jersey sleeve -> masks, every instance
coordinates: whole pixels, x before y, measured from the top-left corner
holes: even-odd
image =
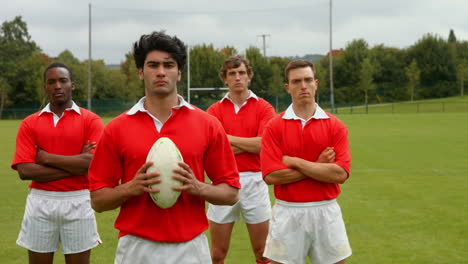
[[[119,153],[117,147],[118,143],[113,137],[109,127],[106,127],[100,139],[88,171],[89,185],[90,192],[96,190],[106,187],[112,188],[118,185],[122,177],[122,167]]]
[[[274,171],[284,169],[288,169],[288,167],[282,162],[283,152],[280,145],[280,140],[281,134],[275,131],[274,126],[277,120],[272,120],[265,128],[264,132],[262,136],[262,146],[260,154],[262,173],[263,177]]]
[[[16,149],[12,163],[11,168],[15,170],[17,169],[16,165],[20,163],[35,163],[36,155],[37,152],[34,132],[31,125],[28,121],[28,119],[24,119],[21,123],[17,133],[16,142]]]
[[[336,156],[335,159],[335,163],[344,169],[349,175],[350,171],[351,160],[350,149],[348,135],[348,131],[345,125],[341,122],[338,118],[334,128],[333,139],[333,144]]]
[[[219,102],[216,102],[210,106],[210,107],[205,111],[209,114],[213,116],[214,116],[219,119],[218,112],[219,104],[218,106]]]
[[[266,101],[265,100],[262,108],[261,115],[259,119],[259,125],[258,136],[262,136],[264,131],[265,126],[266,126],[271,119],[275,117],[276,114],[274,108]]]
[[[211,129],[211,139],[204,158],[204,167],[207,175],[213,183],[215,185],[222,183],[225,183],[236,188],[240,188],[239,176],[234,155],[225,132],[218,120],[213,120]]]
[[[88,122],[87,140],[91,142],[99,142],[101,136],[104,129],[104,125],[101,118],[98,116],[94,114],[92,114]],[[94,148],[94,150],[90,152],[94,154],[95,150]]]

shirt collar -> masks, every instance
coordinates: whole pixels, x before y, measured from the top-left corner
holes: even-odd
[[[64,109],[67,110],[72,110],[79,114],[81,114],[80,110],[77,104],[73,101],[72,102],[72,106],[69,108]],[[39,114],[39,116],[46,112],[49,113],[53,113],[50,108],[50,103],[48,103],[41,111]]]
[[[147,96],[143,97],[127,112],[127,115],[133,115],[139,111],[142,112],[149,112],[145,109],[144,105],[145,99],[146,101],[146,97]],[[171,107],[175,109],[179,109],[182,107],[186,107],[191,110],[195,110],[195,108],[187,102],[186,102],[182,96],[178,95],[177,96],[179,100],[179,104],[175,106]]]
[[[282,118],[284,119],[293,120],[303,120],[302,118],[298,117],[295,113],[293,109],[293,105],[292,104],[286,109],[285,113]],[[309,120],[313,118],[316,119],[328,119],[329,117],[326,113],[319,105],[315,103],[316,109],[314,114]]]
[[[251,98],[253,98],[257,100],[258,100],[258,96],[251,90],[249,90],[249,95],[246,99],[246,101]],[[232,103],[232,101],[229,97],[229,92],[227,92],[224,97],[219,101],[222,102],[226,99],[230,100]]]

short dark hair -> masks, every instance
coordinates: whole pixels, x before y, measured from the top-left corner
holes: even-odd
[[[224,81],[225,77],[226,79],[227,70],[234,68],[240,67],[242,63],[246,66],[247,72],[249,78],[252,78],[254,74],[250,65],[248,59],[245,58],[239,55],[235,55],[237,56],[231,56],[226,59],[225,60],[221,68],[219,73],[219,77]]]
[[[74,81],[73,74],[69,67],[62,63],[58,62],[55,62],[51,64],[44,70],[43,77],[45,83],[46,79],[46,74],[49,69],[56,68],[65,68],[69,73],[70,80],[73,82]]]
[[[285,78],[286,82],[290,82],[289,81],[288,75],[291,70],[301,68],[309,67],[311,68],[313,73],[315,74],[315,70],[314,66],[311,62],[304,60],[294,60],[290,62],[289,62],[284,71]]]
[[[142,69],[146,58],[148,53],[155,50],[163,51],[169,53],[170,55],[177,63],[179,70],[181,70],[185,67],[187,56],[187,49],[184,43],[180,39],[175,36],[172,37],[166,34],[165,31],[161,31],[157,32],[155,31],[150,34],[145,34],[140,37],[139,41],[135,42],[133,46],[133,54],[135,61],[136,66],[138,69]]]

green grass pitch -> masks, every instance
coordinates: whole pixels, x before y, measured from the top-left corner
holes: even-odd
[[[348,127],[352,154],[352,171],[350,179],[341,187],[343,191],[339,199],[345,221],[353,252],[347,263],[368,264],[403,263],[467,263],[468,219],[467,211],[468,185],[468,113],[414,113],[406,114],[338,115]],[[20,181],[15,171],[9,169],[14,150],[14,142],[19,121],[0,121],[0,174],[2,178],[0,189],[0,237],[0,263],[27,263],[27,254],[25,249],[19,247],[15,244],[23,214],[28,182]],[[112,225],[118,211],[97,214],[99,231],[104,243],[92,251],[92,263],[112,263],[117,242],[117,232]],[[254,262],[246,229],[244,223],[238,223],[235,227],[231,243],[231,248],[225,263],[241,264]],[[65,263],[60,252],[55,256],[55,263]]]

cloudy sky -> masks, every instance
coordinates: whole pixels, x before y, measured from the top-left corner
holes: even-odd
[[[267,55],[288,56],[311,54],[326,54],[329,48],[329,0],[238,0],[234,1],[218,0],[174,0],[170,1],[152,0],[91,0],[87,1],[73,0],[2,0],[0,7],[0,22],[9,21],[20,14],[27,23],[30,35],[47,55],[56,56],[66,48],[81,60],[88,58],[88,3],[92,5],[92,59],[103,59],[108,64],[120,63],[135,41],[143,34],[156,30],[165,29],[169,34],[178,36],[189,45],[212,44],[218,49],[230,44],[241,52],[251,45],[263,49],[263,39],[260,35],[265,35],[266,49]],[[371,47],[378,44],[400,48],[409,47],[425,34],[430,33],[447,38],[450,29],[454,30],[458,40],[468,40],[468,0],[333,0],[333,49],[344,48],[352,39],[364,38]]]

